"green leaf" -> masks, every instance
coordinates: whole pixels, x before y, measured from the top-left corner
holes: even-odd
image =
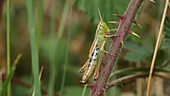
[[[112,18],[117,18],[112,15],[113,14],[121,14],[119,15],[123,14],[123,13],[126,9],[128,5],[130,0],[76,0],[75,4],[77,8],[79,11],[83,11],[88,15],[90,19],[94,21],[95,25],[96,24],[99,22],[100,18],[99,19],[98,9],[100,9],[102,17],[106,19],[103,20],[110,20]]]
[[[170,48],[170,21],[168,17],[166,17],[164,25],[164,31],[163,36],[164,34],[162,46],[161,49],[165,49]]]
[[[138,62],[142,60],[143,60],[148,57],[152,54],[152,50],[149,50],[143,47],[131,42],[126,42],[125,44],[125,48],[129,50],[129,52],[125,55],[124,59],[129,61],[132,62]]]

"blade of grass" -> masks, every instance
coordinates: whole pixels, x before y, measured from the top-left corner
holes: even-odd
[[[84,87],[83,91],[81,96],[85,96],[85,94],[87,87],[87,83]]]
[[[66,2],[64,6],[63,13],[62,11],[62,16],[60,17],[62,17],[60,22],[61,22],[59,27],[57,37],[60,38],[62,37],[64,30],[64,29],[66,22],[67,18],[69,11],[68,13],[69,9],[69,5],[71,0],[66,0]]]
[[[11,72],[10,71],[11,69],[10,66],[11,68],[10,64],[11,60],[10,62],[10,0],[7,0],[7,75],[9,76]],[[8,85],[8,89],[7,90],[8,96],[11,96],[11,84],[9,81]]]
[[[2,90],[0,94],[0,96],[5,96],[6,91],[9,84],[13,76],[17,65],[19,60],[20,60],[20,59],[22,55],[23,54],[19,54],[16,58],[13,64],[12,69],[9,74],[7,78],[4,83]]]
[[[50,70],[49,75],[49,79],[48,92],[48,96],[53,96],[54,92],[54,88],[55,82],[57,76],[58,70],[56,69],[58,64],[56,63],[55,65],[55,59],[56,59],[55,55],[57,48],[58,47],[54,46],[55,44],[51,46],[50,58],[51,62],[49,65],[49,72]],[[52,3],[50,11],[50,17],[51,15],[50,20],[50,34],[52,38],[55,38],[55,33],[56,29],[55,31],[55,25],[56,11],[56,1]],[[56,44],[58,44],[58,42],[56,39]]]
[[[60,91],[60,95],[63,96],[64,85],[65,81],[66,73],[68,61],[69,48],[71,33],[71,27],[69,27],[69,30],[67,34],[68,34],[67,39],[67,45],[65,59],[64,67],[63,71],[61,84]],[[63,14],[67,16],[68,13],[70,13],[69,17],[69,22],[71,22],[72,16],[72,4],[70,0],[67,0],[65,6],[64,11],[63,9]],[[60,28],[63,28],[63,29],[60,30],[64,30],[64,29],[64,25],[60,25],[63,26],[63,27]],[[70,12],[69,11],[70,8]],[[64,24],[63,22],[62,24]],[[59,33],[58,35],[60,35]]]
[[[146,96],[150,96],[150,92],[151,82],[153,71],[156,58],[159,46],[161,42],[160,43],[161,39],[161,36],[162,32],[165,19],[168,7],[169,0],[166,0],[165,6],[164,9],[162,18],[160,27],[158,36],[155,47],[154,53],[151,64],[150,69],[148,81],[147,89]]]
[[[0,93],[2,90],[2,72],[0,70]]]
[[[38,22],[37,27],[37,40],[39,46],[41,35],[42,30],[43,16],[43,0],[38,0],[38,20],[37,24]]]
[[[34,21],[33,8],[33,0],[27,0],[26,4],[27,6],[28,17],[29,29],[30,37],[31,53],[31,58],[32,66],[33,82],[33,96],[41,96],[41,84],[39,78],[39,64],[38,49],[38,45],[37,40],[36,36],[37,38],[35,31]]]

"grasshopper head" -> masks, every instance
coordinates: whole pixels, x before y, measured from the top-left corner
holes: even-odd
[[[99,15],[101,20],[98,25],[98,30],[101,31],[99,32],[103,34],[111,32],[110,31],[108,26],[103,20],[101,14],[99,9],[98,8]]]
[[[99,33],[104,34],[111,32],[110,31],[108,26],[104,21],[100,21],[98,25],[98,29]]]

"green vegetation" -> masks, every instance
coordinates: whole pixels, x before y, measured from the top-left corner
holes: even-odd
[[[88,53],[95,35],[97,24],[99,23],[100,19],[98,12],[99,8],[104,21],[108,24],[110,29],[116,29],[118,25],[107,23],[110,21],[120,21],[117,17],[113,16],[113,14],[123,15],[131,0],[52,0],[13,0],[0,0],[0,49],[0,74],[3,73],[0,77],[0,96],[88,96],[91,90],[87,85],[79,83],[83,74],[79,73],[79,70],[88,58]],[[133,75],[138,73],[145,74],[149,74],[150,65],[152,58],[162,15],[164,6],[164,0],[156,0],[156,5],[148,0],[144,0],[143,4],[136,16],[136,21],[143,27],[141,28],[133,24],[130,28],[142,38],[138,38],[132,35],[128,35],[125,42],[118,60],[109,78],[108,82],[116,80],[120,78]],[[158,88],[149,96],[161,96],[160,94],[170,95],[166,90],[167,86],[163,86],[169,84],[170,64],[170,16],[167,14],[165,21],[161,44],[160,44],[155,64],[154,71],[155,75],[152,82],[159,82],[160,86],[152,85],[151,87]],[[143,78],[141,83],[134,79],[113,87],[107,91],[106,96],[120,96],[129,94],[132,95],[141,94],[137,96],[145,96],[147,84]],[[109,50],[112,39],[109,39],[106,50]],[[91,77],[87,84],[91,84],[95,81]],[[163,88],[164,92],[156,93],[159,88]],[[159,77],[162,81],[157,80]],[[20,52],[22,56],[20,59]],[[112,35],[115,32],[111,32]],[[142,91],[142,94],[138,91]]]

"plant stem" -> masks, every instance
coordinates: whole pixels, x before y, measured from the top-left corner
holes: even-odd
[[[157,54],[161,39],[161,36],[162,32],[165,19],[168,7],[169,0],[166,0],[166,4],[165,5],[163,14],[161,23],[158,36],[157,41],[155,47],[154,53],[151,64],[150,69],[148,81],[147,91],[146,96],[149,96],[150,92],[150,88],[152,76],[154,66]]]
[[[33,96],[41,96],[41,84],[39,78],[39,58],[38,53],[39,55],[38,50],[37,36],[35,30],[34,21],[33,6],[33,0],[27,0],[26,4],[27,3],[28,20],[29,26],[30,39],[31,55],[32,68],[33,80]]]
[[[40,42],[41,38],[40,40],[41,36],[42,29],[43,19],[43,0],[38,0],[38,16],[37,29],[37,37],[38,47],[39,47]]]
[[[85,85],[81,96],[85,96],[85,92],[87,88],[87,85]]]
[[[10,72],[5,81],[3,85],[2,91],[0,91],[0,96],[5,96],[7,87],[8,87],[8,85],[11,81],[13,76],[18,62],[22,55],[23,54],[19,54],[16,58],[13,64]],[[2,80],[3,78],[3,73],[2,75]]]
[[[48,96],[53,96],[54,92],[55,87],[54,89],[55,82],[58,72],[58,70],[56,69],[58,65],[58,63],[56,63],[56,59],[55,55],[58,45],[54,46],[55,45],[51,45],[50,57],[51,63],[49,65],[49,79],[48,92]],[[58,1],[54,0],[55,2],[52,3],[50,9],[50,36],[53,38],[55,38],[55,32],[56,32],[55,28],[56,24],[55,26],[56,18],[56,10],[57,12],[56,7],[57,9],[56,4],[56,2]],[[57,38],[55,42],[54,44],[58,44]]]
[[[61,22],[59,26],[58,33],[57,32],[57,37],[60,38],[63,36],[64,29],[66,22],[69,11],[70,5],[71,0],[66,0],[65,3],[64,8],[62,14],[62,16],[60,17],[62,17],[60,22]]]
[[[11,63],[10,58],[10,0],[7,0],[7,75],[10,75],[10,69],[11,71],[10,65],[10,61]],[[8,96],[11,96],[11,84],[9,81],[7,90]]]
[[[67,46],[66,50],[65,59],[64,67],[62,77],[60,91],[61,94],[59,95],[63,96],[64,87],[66,75],[66,71],[68,62],[69,54],[70,42],[71,34],[72,26],[68,28],[70,29],[69,30],[67,34]],[[66,14],[71,13],[67,16],[69,16],[69,21],[67,22],[71,22],[72,16],[72,8],[73,2],[69,0],[68,0],[65,2],[69,4],[67,5],[64,5],[67,7],[68,5],[68,9],[67,8],[68,12],[67,10],[68,13]]]
[[[143,1],[144,0],[131,0],[131,1],[126,11],[123,16],[124,16],[124,20],[122,20],[120,25],[118,26],[118,30],[116,34],[118,35],[117,37],[113,38],[113,42],[111,43],[110,50],[109,52],[113,54],[114,55],[106,55],[106,56],[103,62],[103,67],[101,71],[98,79],[94,85],[92,89],[91,96],[104,96],[104,90],[109,76],[111,72],[112,68],[116,61],[119,55],[122,45],[122,41],[124,41],[128,34],[127,34],[130,28],[132,23],[134,20],[136,14],[140,6]]]
[[[121,85],[121,84],[129,82],[134,80],[138,78],[144,78],[148,76],[148,73],[137,73],[139,74],[134,74],[122,77],[118,79],[114,80],[111,82],[107,84],[106,90],[107,90],[112,87],[117,85]],[[170,77],[169,77],[165,75],[154,73],[153,75],[157,77],[164,78],[162,79],[170,80]]]

